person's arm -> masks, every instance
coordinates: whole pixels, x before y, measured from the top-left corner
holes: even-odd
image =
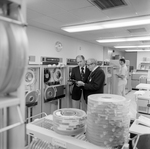
[[[83,87],[87,90],[98,90],[101,85],[105,85],[103,84],[105,79],[105,75],[102,69],[101,71],[97,72],[94,77],[93,79],[92,77],[92,81],[88,83],[83,83],[85,82],[79,81],[77,82],[78,86],[85,86]]]
[[[116,74],[119,78],[124,79],[126,76],[127,71],[126,68],[122,68],[122,71],[121,69],[120,74]]]
[[[98,90],[100,86],[103,86],[104,84],[105,76],[105,74],[102,69],[101,71],[97,72],[94,77],[92,81],[88,83],[86,83],[84,84],[84,88],[87,90]]]
[[[72,69],[70,79],[73,80],[75,80],[75,71],[73,67]],[[71,81],[68,81],[69,86],[70,85],[73,85],[75,83]]]
[[[75,80],[75,68],[72,68],[72,70],[70,78],[71,79]]]
[[[124,79],[126,77],[124,75],[116,74],[118,78]]]

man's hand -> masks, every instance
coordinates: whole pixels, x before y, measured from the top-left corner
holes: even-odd
[[[84,82],[80,81],[77,81],[76,85],[79,87],[82,86],[84,86]]]
[[[69,81],[67,82],[69,86],[73,85],[73,83]]]
[[[120,77],[120,75],[118,74],[115,75],[118,77]]]

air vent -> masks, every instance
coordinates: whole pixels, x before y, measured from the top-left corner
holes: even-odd
[[[136,29],[129,29],[127,30],[128,32],[133,34],[137,33],[141,33],[144,32],[145,34],[146,30],[145,28],[138,28]]]
[[[93,5],[98,7],[99,8],[103,10],[111,8],[114,8],[120,6],[125,6],[128,4],[123,0],[88,0],[89,2],[93,4]]]

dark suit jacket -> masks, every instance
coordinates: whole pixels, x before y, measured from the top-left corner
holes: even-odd
[[[76,100],[80,100],[83,87],[77,87],[75,83],[72,91],[72,99]],[[76,81],[81,81],[82,80],[80,72],[80,67],[78,66],[73,68],[72,67],[71,79],[78,80]],[[88,79],[90,72],[88,68],[86,66],[85,70],[83,83],[84,81],[85,83],[89,80]]]
[[[87,84],[86,82],[84,86],[85,92],[85,99],[87,103],[87,100],[88,96],[92,94],[96,94],[103,93],[104,91],[105,75],[104,71],[99,67],[95,69],[90,75],[88,79],[88,80]]]

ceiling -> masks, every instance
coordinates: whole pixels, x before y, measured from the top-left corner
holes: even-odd
[[[75,38],[83,40],[89,42],[112,48],[114,47],[112,46],[121,46],[128,45],[126,46],[135,45],[141,45],[143,44],[150,45],[150,41],[125,42],[107,43],[98,43],[96,40],[100,39],[111,38],[123,37],[144,36],[150,35],[150,25],[143,25],[128,27],[99,30],[73,33],[69,33],[62,30],[61,28],[65,26],[80,24],[95,22],[104,21],[108,21],[116,19],[121,19],[131,17],[135,17],[145,15],[150,15],[150,0],[125,0],[125,1],[127,5],[103,10],[95,6],[87,0],[26,0],[27,2],[27,22],[29,25],[55,32]],[[132,29],[136,29],[137,30],[132,30]]]

